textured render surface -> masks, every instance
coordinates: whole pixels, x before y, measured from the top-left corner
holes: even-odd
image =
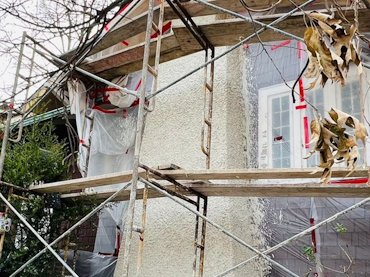
[[[156,109],[147,119],[142,150],[142,162],[152,166],[173,163],[185,168],[194,169],[205,168],[205,159],[200,150],[200,135],[203,107],[203,93],[202,88],[203,72],[202,70],[164,92],[157,98]],[[192,268],[194,248],[193,243],[195,216],[169,199],[162,198],[148,201],[147,230],[145,241],[143,276],[192,276]],[[241,49],[216,63],[215,80],[215,89],[212,152],[212,168],[240,168],[246,166],[245,132],[246,126],[243,99],[243,80],[244,56]],[[209,217],[253,246],[261,248],[264,242],[257,234],[262,215],[260,207],[256,199],[238,198],[219,198],[210,198],[208,213]],[[207,226],[205,276],[212,276],[225,270],[251,256],[251,252],[211,226]],[[160,69],[160,88],[204,62],[203,53],[198,53],[184,58],[163,64]],[[228,276],[263,276],[264,265],[254,262]],[[138,234],[135,233],[132,248],[132,261],[130,265],[130,276],[135,275],[138,244]],[[140,221],[141,201],[137,201],[136,210],[136,226]],[[218,54],[226,49],[217,49]]]

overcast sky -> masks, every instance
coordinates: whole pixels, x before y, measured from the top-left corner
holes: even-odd
[[[18,19],[8,15],[6,16],[0,17],[0,38],[17,44],[17,46],[12,48],[12,54],[7,53],[1,54],[0,71],[0,100],[8,99],[11,94],[16,70],[17,59],[19,54],[19,45],[23,32],[26,31],[28,35],[37,39],[38,41],[47,39],[47,33],[38,33],[36,37],[36,32],[27,27],[27,24]],[[41,16],[48,12],[47,5],[50,5],[50,2],[46,0],[29,0],[26,5],[25,9]],[[50,39],[43,43],[47,48],[57,55],[58,55],[64,52],[63,47],[67,45],[65,42],[64,45],[59,37],[54,39]],[[41,74],[53,69],[55,69],[45,59],[38,55],[36,55],[35,61],[41,67],[36,67],[32,75],[40,76]],[[29,68],[28,70],[29,61],[25,58],[22,63],[22,67],[21,74],[27,77],[29,76]],[[39,82],[30,90],[30,94],[43,83],[39,81],[46,78],[37,77],[32,79]],[[25,93],[20,93],[16,98],[16,105],[18,105],[24,101]],[[25,55],[31,57],[32,52],[29,47],[25,47]],[[3,45],[0,45],[0,51],[7,45],[3,43]],[[76,45],[77,41],[72,42],[72,48]]]

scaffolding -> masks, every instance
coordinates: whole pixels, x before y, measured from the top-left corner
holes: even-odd
[[[314,181],[298,184],[214,184],[208,180],[253,180],[315,178],[320,174],[309,175],[309,170],[298,169],[276,170],[210,170],[214,75],[214,65],[216,61],[267,30],[271,30],[277,33],[299,41],[304,40],[300,37],[273,26],[300,12],[315,0],[308,0],[300,5],[267,24],[217,5],[217,1],[193,0],[192,5],[196,3],[214,13],[225,13],[262,27],[237,43],[222,54],[215,56],[214,45],[192,19],[183,1],[167,0],[167,4],[184,24],[205,54],[205,63],[166,86],[157,90],[158,69],[161,51],[163,19],[165,12],[165,4],[164,0],[156,7],[154,0],[149,0],[146,19],[144,50],[142,60],[142,85],[140,89],[133,170],[125,172],[110,174],[103,176],[89,177],[48,184],[35,185],[28,188],[32,192],[49,193],[60,192],[63,199],[81,197],[89,194],[85,192],[73,192],[74,190],[125,182],[129,183],[115,191],[95,194],[102,202],[95,208],[51,243],[45,241],[0,192],[0,198],[7,206],[32,232],[46,247],[11,275],[16,276],[31,263],[48,250],[53,254],[72,276],[78,276],[52,247],[67,236],[112,201],[129,200],[129,206],[125,224],[125,235],[122,239],[123,250],[118,258],[123,260],[117,264],[116,271],[123,272],[123,276],[129,276],[129,259],[132,248],[132,234],[137,231],[140,236],[139,255],[137,271],[140,275],[142,266],[146,224],[146,207],[148,199],[158,197],[166,197],[193,213],[196,217],[194,245],[193,276],[203,276],[206,239],[206,225],[210,225],[253,252],[254,256],[218,275],[224,276],[258,258],[262,258],[284,271],[289,276],[299,276],[286,267],[273,260],[268,254],[294,241],[356,208],[370,202],[370,187],[366,185],[361,186],[345,185],[325,185],[319,186]],[[368,197],[265,251],[260,251],[207,217],[207,206],[208,196],[253,196],[262,197],[271,196],[278,197],[295,196],[314,197],[319,196],[324,197],[329,195],[340,197]],[[155,169],[140,163],[140,153],[144,128],[145,111],[154,109],[146,106],[146,101],[152,99],[160,93],[203,68],[204,70],[204,115],[202,124],[201,149],[206,158],[206,170],[186,170],[176,167],[164,169]],[[79,67],[79,65],[91,52],[87,51],[78,58],[78,62],[69,69],[123,91],[128,94],[136,94],[99,76]],[[36,49],[38,42],[25,34],[24,39],[30,39],[34,44],[34,51],[54,63],[63,65],[68,63],[44,49]],[[3,171],[6,144],[8,140],[12,111],[9,110],[0,159],[0,172]],[[143,211],[141,217],[141,226],[134,226],[135,200],[143,198]],[[159,33],[155,50],[154,67],[150,65],[151,45],[151,33],[152,29]],[[146,98],[145,91],[147,78],[149,73],[155,77],[151,95]],[[355,170],[352,177],[369,177],[369,170]],[[121,17],[128,15],[132,9],[142,1],[133,0]],[[333,170],[333,177],[345,177],[348,172],[344,170]],[[67,77],[69,70],[59,72],[58,79],[61,83]],[[14,98],[21,60],[19,60],[13,94]],[[93,46],[97,46],[109,32],[103,33]],[[48,94],[58,87],[55,83],[49,88]],[[194,206],[194,210],[183,203],[183,201]],[[159,12],[159,22],[154,22]],[[227,1],[218,1],[226,6]],[[112,28],[120,22],[116,20]],[[139,188],[139,182],[145,185]],[[189,196],[196,196],[195,200]]]

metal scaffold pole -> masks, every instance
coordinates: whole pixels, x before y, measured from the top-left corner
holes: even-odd
[[[33,234],[41,241],[54,256],[63,266],[63,267],[67,269],[70,274],[74,277],[79,277],[70,267],[58,254],[39,234],[26,220],[10,203],[0,192],[0,198],[12,211]]]
[[[24,32],[22,36],[22,40],[20,46],[20,52],[18,58],[15,76],[13,86],[12,92],[9,105],[8,106],[7,117],[5,125],[4,134],[2,142],[2,146],[0,156],[0,180],[2,180],[5,160],[6,150],[7,144],[9,137],[11,121],[13,113],[14,104],[15,98],[17,92],[18,84],[18,80],[19,80],[22,61],[23,54],[25,43],[26,36],[26,32]]]
[[[128,183],[122,187],[95,208],[85,216],[67,230],[52,242],[49,245],[50,247],[56,244],[64,238],[69,235],[76,229],[89,219],[94,215],[104,208],[108,203],[112,201],[123,191],[128,188],[131,184],[132,183]],[[30,264],[48,250],[48,248],[46,247],[26,262],[9,277],[13,277],[18,274]]]
[[[266,255],[271,253],[274,251],[283,247],[291,242],[303,237],[304,236],[308,234],[322,226],[327,224],[337,219],[341,216],[369,202],[370,202],[370,197],[369,197],[341,211],[322,221],[303,231],[293,236],[262,252],[262,253]],[[259,257],[259,255],[256,255],[238,264],[231,268],[216,276],[214,277],[221,277],[225,276],[234,271],[240,268],[250,262]]]
[[[157,23],[153,22],[152,27],[157,35],[157,39],[153,43],[157,44],[156,45],[154,63],[154,67],[151,67],[148,63],[148,71],[153,75],[153,80],[151,88],[151,92],[156,91],[158,86],[158,77],[160,60],[161,52],[161,45],[163,33],[164,9],[164,1],[166,0],[161,0],[159,5],[160,7],[158,21]],[[148,187],[145,185],[143,195],[142,211],[141,220],[141,225],[139,237],[138,259],[137,262],[137,276],[142,276],[142,271],[144,252],[147,216]],[[145,105],[144,108],[149,112],[154,111],[155,107],[155,99],[154,97],[147,107]]]
[[[139,104],[137,122],[135,144],[133,168],[132,181],[129,204],[127,212],[127,219],[125,223],[125,234],[122,238],[121,244],[125,247],[120,251],[114,275],[115,277],[128,276],[129,274],[129,263],[133,229],[135,210],[135,206],[137,191],[139,172],[139,167],[140,153],[144,128],[145,99],[147,79],[149,71],[149,61],[150,51],[151,33],[153,26],[153,20],[154,0],[149,0],[146,32],[145,37],[145,42],[142,75],[142,83],[140,91]]]
[[[169,198],[183,207],[198,216],[217,229],[226,235],[255,253],[259,256],[265,259],[285,272],[291,276],[298,277],[300,277],[298,275],[294,273],[284,266],[275,261],[265,254],[247,243],[218,224],[210,219],[206,216],[199,212],[195,210],[195,211],[189,207],[185,205],[179,200],[178,199],[167,192],[161,189],[144,179],[140,178],[141,182],[142,182],[155,190]]]
[[[207,62],[196,68],[164,87],[160,89],[148,97],[148,99],[154,97],[160,93],[166,90],[174,85],[190,76],[215,61],[225,56],[259,34],[263,32],[267,29],[273,29],[287,36],[298,40],[303,41],[303,39],[289,33],[273,27],[273,26],[281,22],[289,17],[296,12],[300,10],[316,0],[309,0],[301,5],[293,9],[289,12],[283,15],[269,24],[264,24],[264,26],[246,38],[241,40],[241,41],[231,47],[227,50],[211,59]],[[217,6],[207,2],[198,0],[194,0],[203,4],[211,7],[215,9],[229,14],[241,18],[247,22],[251,22],[249,18],[239,14]],[[257,23],[256,21],[253,22]]]
[[[0,181],[3,181],[3,175],[5,160],[7,144],[9,139],[11,121],[13,113],[14,104],[18,86],[18,80],[19,80],[22,61],[26,37],[26,32],[23,32],[22,38],[20,46],[20,52],[18,58],[15,76],[13,86],[10,102],[8,106],[7,116],[4,131],[0,156]],[[5,233],[0,234],[0,257],[1,259],[4,244],[5,240]],[[10,188],[8,194],[8,198],[12,193],[14,189]],[[8,211],[8,206],[6,206],[5,211],[5,217]],[[1,197],[5,197],[1,193],[0,191]]]

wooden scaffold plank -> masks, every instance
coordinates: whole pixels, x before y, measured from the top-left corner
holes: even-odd
[[[320,178],[322,173],[321,171],[311,174],[315,170],[311,168],[303,169],[288,169],[280,168],[278,169],[236,169],[214,170],[167,170],[162,171],[160,172],[176,180],[253,180],[260,179],[258,180],[267,179],[293,179],[300,178],[304,179],[315,178]],[[350,172],[343,168],[338,168],[332,170],[332,178],[343,178]],[[368,169],[358,169],[351,174],[351,177],[368,177]]]
[[[132,171],[123,171],[125,172],[106,174],[97,176],[75,179],[68,180],[57,182],[30,186],[29,190],[41,193],[60,193],[79,190],[107,185],[116,184],[130,181],[132,177]],[[141,169],[139,173],[141,177],[145,177],[145,171]]]
[[[139,69],[142,64],[141,60],[143,49],[143,42],[123,49],[112,54],[105,55],[101,58],[90,61],[82,65],[82,68],[105,78],[113,78]],[[254,27],[252,23],[248,23],[241,19],[227,19],[223,20],[217,20],[211,23],[199,24],[198,26],[213,45],[217,47],[234,45],[239,42],[241,37],[244,37],[254,32]],[[172,29],[173,33],[167,34],[163,41],[164,48],[161,51],[161,62],[164,62],[197,52],[201,50],[199,43],[193,38],[186,27],[181,24],[174,24]],[[302,12],[299,12],[279,23],[276,27],[302,38],[306,27]],[[366,32],[370,31],[370,20],[367,9],[359,9],[359,18],[362,32]],[[261,40],[266,42],[288,39],[283,35],[271,30],[267,30],[260,35]],[[283,14],[274,14],[272,15],[256,16],[255,20],[268,24],[281,16]],[[352,10],[347,10],[346,17],[353,22],[354,15]],[[249,42],[257,42],[256,37]]]
[[[237,169],[215,170],[188,170],[178,169],[176,170],[160,170],[161,173],[175,180],[201,180],[205,181],[212,180],[249,180],[247,181],[256,180],[283,179],[300,182],[299,179],[303,179],[320,178],[321,172],[310,174],[313,169]],[[126,172],[108,174],[97,176],[44,184],[31,186],[29,190],[42,193],[67,192],[88,188],[127,182],[131,180],[132,171],[124,171]],[[348,174],[348,170],[344,169],[333,169],[332,176],[334,178],[343,178]],[[368,169],[360,169],[355,171],[351,174],[351,178],[356,177],[368,177]],[[149,177],[154,179],[161,180],[159,177],[149,173]],[[140,172],[140,177],[146,177],[146,172],[141,169]]]
[[[183,183],[186,185],[208,197],[258,197],[262,198],[269,197],[324,197],[355,198],[370,197],[370,188],[368,185],[348,184],[334,185],[330,184],[324,185],[317,183],[283,184],[269,184],[231,183],[223,183],[219,184],[207,182],[200,182],[196,183]],[[116,191],[106,191],[88,194],[84,193],[77,193],[63,194],[61,197],[65,199],[77,198],[83,196],[92,196],[96,199],[104,200],[113,194]],[[129,190],[125,190],[117,196],[117,198],[113,201],[125,201],[129,199]],[[156,198],[164,196],[153,189],[149,189],[148,194],[148,198]],[[143,188],[139,188],[137,192],[137,198],[142,200],[143,192]],[[166,185],[165,188],[170,189],[175,189],[174,185]],[[193,196],[190,192],[184,192],[188,196]]]

